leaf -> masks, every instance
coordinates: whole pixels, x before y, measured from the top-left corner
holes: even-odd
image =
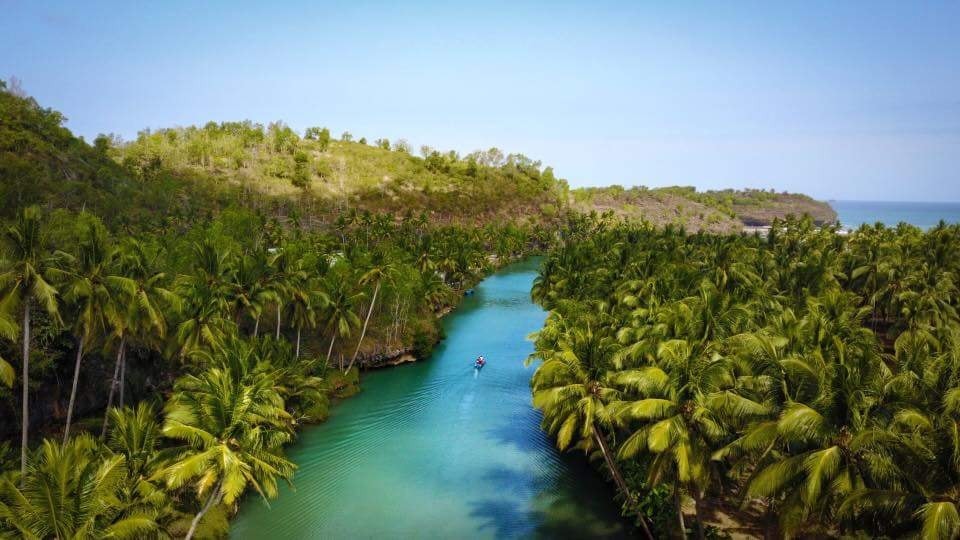
[[[960,532],[960,516],[954,503],[950,502],[933,502],[922,505],[916,514],[922,521],[921,537],[925,540],[950,540],[956,538]]]
[[[613,416],[619,421],[640,420],[658,420],[676,414],[676,407],[674,402],[666,399],[649,398],[635,401],[618,402],[611,406]]]
[[[0,358],[0,383],[2,383],[8,387],[12,387],[15,380],[15,370],[11,364],[10,364],[2,358]]]

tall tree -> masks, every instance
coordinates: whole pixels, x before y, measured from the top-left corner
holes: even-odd
[[[609,336],[596,333],[590,328],[570,328],[562,317],[553,313],[537,337],[538,350],[533,357],[543,360],[536,370],[531,381],[534,406],[543,411],[543,426],[551,435],[556,435],[558,449],[565,450],[572,445],[587,451],[599,450],[617,487],[629,507],[636,503],[635,496],[629,488],[618,465],[601,426],[609,426],[611,418],[608,411],[608,403],[618,400],[618,391],[607,383],[608,372],[612,368],[611,359],[617,348],[616,341]],[[644,517],[640,515],[639,522],[648,538],[654,538]]]
[[[368,309],[355,351],[345,371],[346,373],[351,369],[359,354],[368,326],[372,313],[373,313],[381,286],[384,280],[390,279],[395,269],[394,264],[383,262],[375,264],[361,276],[359,282],[362,284],[373,284],[374,288]]]
[[[106,233],[98,223],[88,223],[83,232],[76,256],[69,260],[68,281],[64,286],[63,299],[71,305],[74,322],[74,333],[77,347],[71,391],[63,437],[65,443],[69,437],[84,350],[97,335],[103,335],[108,325],[115,325],[121,316],[120,306],[132,299],[134,285],[133,281],[119,274],[116,267],[116,250],[107,243]]]
[[[1,304],[10,309],[20,308],[22,315],[21,337],[22,349],[22,397],[21,475],[26,478],[29,435],[29,375],[31,304],[36,303],[57,321],[59,321],[58,300],[58,290],[48,281],[50,273],[57,267],[57,260],[46,245],[44,225],[39,207],[32,206],[24,209],[19,213],[16,223],[6,229],[3,236],[7,255],[11,262],[10,266],[0,277],[0,289],[5,294]]]
[[[161,472],[169,488],[178,489],[191,482],[202,505],[191,523],[186,539],[192,538],[200,522],[213,506],[222,503],[233,504],[248,486],[252,486],[263,498],[276,496],[277,481],[291,476],[296,466],[282,456],[281,446],[290,440],[290,419],[281,398],[274,388],[272,378],[260,372],[249,377],[239,377],[221,368],[213,368],[196,375],[187,375],[178,381],[173,396],[166,406],[166,417],[162,430],[164,435],[184,442],[169,466]]]

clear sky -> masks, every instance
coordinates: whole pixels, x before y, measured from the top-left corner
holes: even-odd
[[[475,2],[293,2],[58,2],[0,0],[0,78],[18,77],[27,92],[69,117],[68,127],[89,139],[103,131],[130,138],[142,129],[228,120],[283,121],[298,129],[317,124],[372,139],[384,137],[462,151],[495,146],[542,160],[575,185],[693,185],[699,188],[758,187],[805,192],[820,198],[886,200],[960,200],[960,1],[696,2]]]

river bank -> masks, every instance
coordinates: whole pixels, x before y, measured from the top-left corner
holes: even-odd
[[[530,372],[522,363],[533,347],[525,336],[541,327],[546,313],[530,301],[529,293],[539,260],[533,259],[505,267],[481,282],[442,323],[447,337],[436,347],[428,362],[414,362],[389,370],[371,370],[363,376],[364,391],[332,409],[329,421],[305,429],[288,454],[300,468],[294,480],[295,489],[284,488],[269,508],[257,498],[247,497],[234,521],[231,537],[256,538],[268,535],[286,537],[505,537],[572,534],[582,537],[626,537],[629,525],[620,518],[611,488],[578,456],[561,455],[539,427],[540,414],[532,408],[528,383]],[[491,363],[480,373],[470,365],[477,354],[484,354]]]

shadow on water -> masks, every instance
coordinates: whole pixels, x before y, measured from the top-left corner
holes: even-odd
[[[486,431],[487,437],[499,446],[510,446],[519,451],[533,453],[543,450],[544,444],[549,444],[549,438],[539,429],[541,414],[531,408],[529,412],[521,417],[512,419],[508,422],[496,426]]]
[[[364,375],[363,392],[337,406],[328,422],[306,429],[288,453],[300,467],[295,478],[296,492],[282,486],[280,497],[269,508],[247,496],[230,532],[236,538],[629,538],[630,524],[619,516],[612,489],[579,453],[560,454],[539,426],[542,415],[531,406],[529,379],[533,369],[522,362],[533,349],[526,336],[541,327],[547,314],[528,299],[537,262],[532,260],[509,267],[484,280],[444,322],[447,339],[436,347],[430,359],[399,368]],[[488,366],[477,372],[471,365],[479,353],[490,359]]]
[[[631,538],[629,525],[626,520],[610,515],[609,500],[596,500],[597,492],[591,489],[573,490],[554,479],[542,477],[531,479],[526,471],[501,468],[490,472],[483,480],[494,483],[504,496],[499,498],[486,498],[470,501],[470,516],[479,521],[478,535],[492,534],[495,538],[531,538],[610,539]],[[529,501],[525,504],[518,504],[516,498],[519,494]],[[532,497],[527,495],[531,490],[535,492]]]
[[[486,434],[496,448],[512,448],[529,455],[538,465],[534,470],[501,466],[491,467],[482,474],[480,479],[485,491],[503,494],[502,498],[486,498],[471,502],[471,516],[481,521],[478,532],[491,533],[498,538],[568,538],[572,539],[593,538],[630,538],[631,524],[612,509],[613,491],[591,467],[584,456],[576,454],[559,454],[552,447],[553,442],[539,427],[542,416],[539,411],[529,408],[521,415],[488,430]],[[518,504],[517,499],[529,499],[525,504]]]

